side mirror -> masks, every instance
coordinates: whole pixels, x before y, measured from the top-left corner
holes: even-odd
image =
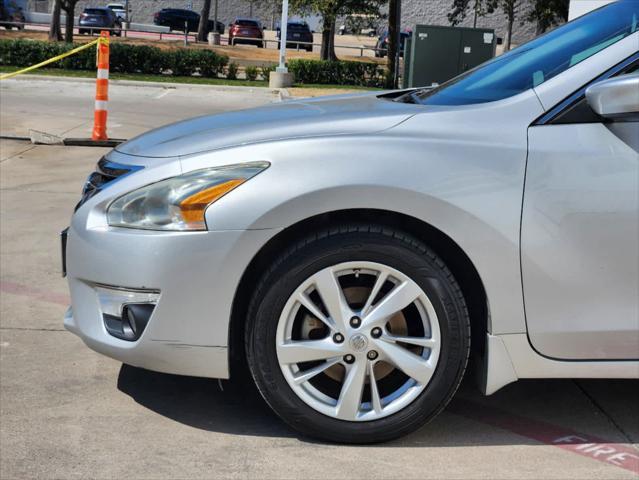
[[[599,82],[591,86],[586,89],[586,98],[589,105],[597,114],[605,118],[616,119],[622,118],[626,119],[639,120],[639,73],[634,73],[621,76]]]

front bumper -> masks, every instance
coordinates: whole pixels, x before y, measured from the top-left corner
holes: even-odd
[[[128,364],[156,371],[178,374],[219,378],[228,378],[228,333],[233,300],[242,275],[253,257],[272,235],[274,231],[153,232],[116,228],[85,228],[76,216],[68,232],[67,249],[67,275],[71,294],[72,306],[65,317],[65,327],[80,337],[92,349]],[[141,337],[135,341],[128,341],[117,338],[108,332],[103,319],[103,311],[98,292],[100,285],[133,290],[151,290],[159,292],[157,303]]]

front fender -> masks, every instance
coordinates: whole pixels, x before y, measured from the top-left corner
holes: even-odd
[[[476,267],[485,286],[491,308],[491,323],[488,329],[493,333],[525,333],[519,261],[519,223],[526,151],[524,146],[498,144],[505,161],[489,150],[496,148],[485,142],[481,145],[465,142],[445,144],[413,137],[398,139],[396,134],[384,134],[289,140],[270,144],[254,145],[232,150],[234,159],[272,161],[270,167],[211,206],[206,213],[207,224],[211,230],[279,230],[320,214],[349,209],[376,209],[399,213],[416,218],[438,229],[453,239],[465,252]],[[192,168],[187,159],[182,162],[186,171]]]

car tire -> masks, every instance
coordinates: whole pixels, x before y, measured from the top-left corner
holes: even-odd
[[[266,401],[284,421],[304,435],[339,443],[372,443],[390,440],[415,430],[437,415],[448,403],[461,382],[470,353],[470,321],[462,291],[447,266],[427,245],[402,231],[375,225],[345,224],[313,234],[297,242],[278,258],[262,276],[249,303],[245,339],[247,362],[258,389]],[[362,307],[361,332],[369,336],[366,348],[380,348],[379,357],[369,366],[371,352],[358,351],[351,359],[339,353],[330,360],[331,366],[304,383],[305,389],[296,388],[298,377],[315,368],[325,368],[323,364],[302,370],[302,362],[290,368],[289,361],[280,362],[283,345],[279,343],[282,332],[289,331],[286,322],[309,318],[329,332],[312,337],[334,348],[361,348],[361,336],[346,327],[340,343],[324,323],[332,318],[322,300],[315,304],[318,314],[316,318],[300,305],[295,314],[287,315],[291,303],[316,275],[324,275],[325,269],[335,272],[341,268],[347,269],[332,275],[340,289],[347,280],[385,282],[383,288],[391,287],[391,294],[400,286],[408,285],[420,292],[416,300],[390,319],[382,316],[383,332],[373,340],[374,330],[364,331],[373,311],[384,311],[386,296]],[[402,331],[402,321],[412,330],[426,316],[431,338],[393,337],[392,332]],[[351,397],[346,381],[367,367],[369,385],[359,377],[359,396]],[[408,370],[403,370],[381,360],[400,358],[403,365],[405,347],[412,348]],[[428,348],[395,343],[386,358],[387,342],[399,339],[432,343]],[[341,398],[358,398],[344,408],[352,413],[341,415]],[[342,371],[341,387],[338,375],[327,379],[332,368]],[[425,369],[428,364],[432,369],[427,380],[419,381]],[[391,372],[379,378],[377,363]],[[369,268],[379,268],[379,277],[370,277]],[[426,315],[417,307],[429,304]],[[362,289],[351,285],[349,295]],[[384,268],[392,273],[380,280]],[[318,389],[338,388],[333,394]],[[405,374],[409,370],[417,372],[414,378]],[[411,383],[415,390],[401,390]],[[436,367],[430,362],[436,351]],[[293,325],[291,332],[305,330]],[[303,294],[309,298],[320,291]],[[341,299],[348,297],[344,288]],[[285,342],[296,342],[290,336]],[[326,315],[321,322],[318,315]]]

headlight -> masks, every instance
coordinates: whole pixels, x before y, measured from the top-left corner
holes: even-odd
[[[112,226],[141,229],[178,231],[191,230],[206,230],[205,211],[208,206],[247,180],[258,174],[269,166],[268,161],[247,163],[199,170],[152,184],[131,192],[115,200],[109,207],[107,211],[108,224]]]

